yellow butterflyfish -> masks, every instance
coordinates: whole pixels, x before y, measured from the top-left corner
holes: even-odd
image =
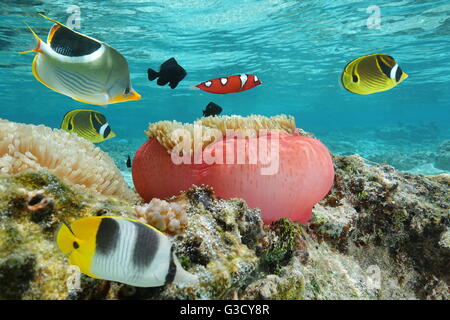
[[[366,95],[391,89],[405,80],[408,76],[400,67],[393,57],[385,54],[370,54],[356,59],[347,64],[341,76],[341,82],[344,88],[349,91],[357,94]]]

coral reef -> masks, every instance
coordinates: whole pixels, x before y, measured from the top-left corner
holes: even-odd
[[[0,172],[12,174],[21,172],[28,169],[38,170],[45,169],[67,182],[82,186],[105,195],[113,195],[129,201],[136,201],[139,197],[130,189],[111,158],[90,142],[74,134],[70,134],[63,130],[49,128],[42,125],[38,126],[16,123],[0,119]]]
[[[172,238],[176,253],[183,267],[199,276],[200,281],[198,287],[181,287],[171,284],[163,288],[135,288],[131,290],[125,286],[118,292],[119,298],[130,299],[211,299],[226,298],[234,289],[242,286],[256,268],[259,260],[255,252],[259,239],[263,236],[262,223],[258,210],[249,209],[243,201],[238,199],[230,200],[216,200],[210,188],[203,187],[201,188],[192,188],[176,197],[169,199],[170,203],[189,204],[189,208],[187,212],[188,223],[182,233],[178,233]]]
[[[379,298],[390,298],[449,299],[448,287],[449,283],[448,261],[450,261],[450,251],[445,244],[450,225],[450,203],[449,182],[445,177],[427,178],[421,175],[401,174],[389,166],[367,166],[359,156],[346,157],[336,156],[334,160],[336,168],[335,184],[332,192],[315,207],[309,228],[316,236],[322,238],[327,244],[346,255],[355,259],[362,268],[371,268],[380,272]]]
[[[450,140],[447,140],[440,144],[438,148],[434,163],[435,167],[445,170],[449,170],[450,172]]]
[[[211,185],[218,196],[227,199],[237,197],[244,199],[249,206],[260,208],[264,222],[269,223],[282,217],[286,217],[304,223],[311,217],[312,206],[325,196],[331,187],[334,173],[330,154],[327,148],[318,140],[302,134],[296,128],[293,117],[279,116],[269,118],[261,116],[242,117],[238,116],[204,117],[193,124],[183,124],[165,121],[150,125],[148,135],[150,139],[137,150],[133,163],[133,180],[137,191],[145,201],[172,196],[194,185]]]
[[[281,218],[271,224],[270,228],[267,228],[266,233],[264,244],[265,249],[261,257],[261,267],[271,273],[279,273],[282,266],[286,265],[292,257],[294,251],[304,249],[301,234],[301,228],[297,225],[293,224],[288,218]]]
[[[183,208],[187,222],[184,227],[169,235],[174,243],[175,252],[184,268],[199,277],[199,284],[190,287],[173,284],[156,288],[137,288],[113,282],[91,279],[83,275],[80,280],[80,290],[69,290],[67,284],[73,274],[53,241],[54,231],[60,223],[88,215],[107,215],[139,216],[132,204],[110,196],[104,196],[73,185],[67,185],[54,176],[44,172],[32,172],[0,176],[0,299],[188,299],[449,299],[450,223],[450,178],[447,174],[431,177],[401,173],[386,165],[368,166],[360,156],[334,156],[335,183],[329,194],[314,207],[312,220],[306,226],[283,218],[264,226],[258,209],[249,209],[245,202],[239,199],[225,200],[216,198],[210,186],[195,187],[163,201],[153,201],[157,205],[152,209]]]
[[[140,221],[154,226],[159,230],[173,233],[183,229],[187,224],[187,218],[186,216],[187,206],[184,202],[180,204],[173,202],[172,203],[155,198],[148,203],[141,205],[135,205],[135,215]]]
[[[106,214],[120,216],[133,213],[132,205],[117,198],[96,193],[75,185],[66,184],[54,175],[42,171],[40,172],[24,172],[14,175],[0,174],[0,299],[66,299],[70,293],[66,284],[72,273],[62,253],[58,251],[54,239],[57,228],[64,222],[70,222],[80,217]],[[91,279],[86,279],[84,293],[90,297],[97,290],[95,282]]]
[[[228,201],[215,199],[211,189],[205,187],[191,189],[168,201],[170,208],[188,208],[185,213],[189,220],[182,233],[176,234],[173,239],[177,256],[184,266],[200,276],[200,285],[194,288],[179,288],[175,284],[160,288],[139,289],[120,284],[90,278],[82,275],[80,279],[80,288],[69,289],[75,274],[54,242],[54,235],[61,222],[70,222],[84,216],[105,215],[135,217],[136,212],[132,204],[111,196],[104,196],[74,185],[67,185],[55,176],[45,172],[25,172],[14,175],[0,175],[0,299],[105,299],[128,298],[193,298],[212,299],[226,295],[233,286],[241,286],[258,264],[258,259],[254,251],[262,234],[262,223],[258,210],[248,209],[243,201],[238,199]]]

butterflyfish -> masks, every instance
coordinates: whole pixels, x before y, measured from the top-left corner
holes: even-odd
[[[69,225],[63,224],[58,231],[56,238],[58,248],[68,257],[70,264],[78,266],[81,272],[93,278],[114,281],[138,287],[153,287],[162,286],[174,282],[178,284],[193,284],[198,281],[197,277],[183,269],[174,253],[174,248],[167,236],[151,226],[136,220],[121,217],[105,216],[97,216],[78,219]]]
[[[201,83],[195,86],[196,87],[202,90],[210,93],[221,94],[226,94],[240,92],[256,87],[262,83],[256,75],[248,74],[241,74],[227,77],[223,77],[210,80]]]
[[[88,140],[94,143],[102,142],[116,136],[116,135],[112,130],[104,115],[97,111],[86,109],[76,109],[66,113],[61,124],[61,129],[66,131],[75,133],[79,136]]]
[[[384,91],[391,89],[405,80],[409,76],[403,72],[399,65],[393,57],[385,54],[371,54],[369,55],[360,57],[347,64],[341,76],[341,82],[344,88],[349,91],[357,94],[366,95]]]
[[[222,108],[218,105],[213,102],[209,102],[205,109],[204,111],[203,109],[203,116],[206,117],[211,116],[215,116],[219,115],[222,111]]]
[[[55,23],[48,34],[47,42],[42,41],[34,31],[28,26],[35,37],[37,42],[35,49],[26,52],[33,52],[37,53],[32,63],[32,71],[35,78],[44,85],[53,90],[81,102],[98,105],[104,105],[134,100],[140,100],[141,96],[132,88],[127,61],[121,53],[107,44],[73,30],[58,22],[41,14],[42,17]]]
[[[172,89],[176,88],[179,82],[184,79],[187,73],[183,67],[179,65],[177,61],[173,57],[162,63],[160,67],[160,71],[158,72],[150,68],[147,70],[149,80],[152,81],[158,78],[157,83],[159,86],[163,86],[169,83],[169,85]]]

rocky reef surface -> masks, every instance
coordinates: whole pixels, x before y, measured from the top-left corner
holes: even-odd
[[[61,223],[92,215],[114,215],[135,217],[136,213],[133,204],[71,185],[44,171],[23,172],[16,175],[0,175],[0,299],[445,299],[449,299],[450,223],[450,176],[445,174],[431,177],[401,173],[386,165],[369,166],[359,156],[334,156],[336,174],[334,188],[313,210],[313,218],[305,226],[283,218],[267,226],[262,223],[259,210],[248,208],[244,200],[238,199],[225,200],[216,198],[212,189],[205,186],[194,187],[165,201],[179,204],[186,208],[187,225],[181,230],[171,236],[177,256],[185,269],[199,276],[199,283],[192,287],[173,284],[155,288],[138,288],[113,282],[93,279],[79,274],[67,264],[67,260],[58,250],[54,241],[55,232]]]

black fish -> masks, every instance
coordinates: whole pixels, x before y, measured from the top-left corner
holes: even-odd
[[[127,168],[131,168],[132,167],[131,160],[130,156],[128,154],[128,157],[126,163]]]
[[[152,81],[158,78],[157,83],[158,85],[163,86],[169,83],[169,85],[172,89],[176,88],[179,82],[184,79],[187,74],[184,68],[180,66],[174,58],[170,58],[170,59],[161,64],[159,73],[149,68],[148,71],[148,80]]]
[[[203,116],[205,117],[210,116],[214,116],[218,115],[222,112],[222,108],[218,105],[213,102],[209,102],[209,103],[203,111]]]

